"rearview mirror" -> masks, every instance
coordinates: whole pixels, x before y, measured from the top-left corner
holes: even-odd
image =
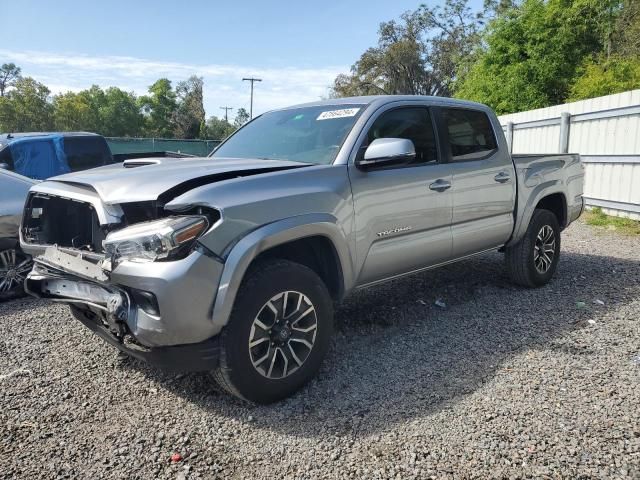
[[[356,160],[356,166],[363,169],[367,169],[376,166],[381,166],[389,164],[398,164],[407,163],[413,160],[416,156],[414,144],[411,140],[399,138],[380,138],[373,141],[367,148],[362,158]]]

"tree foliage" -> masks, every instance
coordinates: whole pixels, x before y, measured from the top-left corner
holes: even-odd
[[[613,56],[608,59],[590,60],[585,63],[581,70],[581,75],[572,86],[569,98],[570,101],[575,101],[622,92],[640,87],[640,59],[636,57],[634,58],[628,58],[617,56]]]
[[[53,97],[46,86],[29,77],[20,78],[20,68],[12,64],[4,64],[0,70],[0,80],[4,79],[4,95],[0,97],[0,132],[49,131],[89,131],[108,136],[142,136],[171,138],[225,138],[249,118],[245,109],[239,109],[234,126],[213,116],[207,123],[203,103],[203,78],[194,76],[178,84],[174,90],[170,80],[161,77],[148,88],[148,95],[139,96],[116,87],[102,88],[96,85],[82,91],[61,93]]]
[[[223,140],[236,130],[236,128],[228,122],[221,118],[214,116],[212,116],[207,120],[206,125],[207,137],[212,139],[219,140]]]
[[[640,57],[640,1],[636,0],[625,0],[622,4],[620,12],[615,21],[615,26],[611,36],[612,46],[613,52],[621,56],[632,57]]]
[[[24,77],[15,81],[12,88],[0,100],[0,130],[7,132],[38,131],[46,131],[51,129],[53,124],[53,105],[47,100],[50,92],[46,86],[29,77]]]
[[[520,7],[508,9],[503,15],[496,18],[489,24],[486,35],[486,47],[456,92],[456,96],[486,103],[495,108],[499,114],[543,107],[564,102],[581,65],[585,58],[602,51],[604,42],[602,2],[594,0],[525,0]]]
[[[116,87],[110,87],[104,90],[95,85],[89,89],[77,93],[69,92],[55,96],[52,103],[55,129],[61,131],[85,130],[95,132],[107,136],[137,136],[143,134],[144,118],[139,109],[137,98],[133,93],[124,91]]]
[[[447,0],[441,8],[422,6],[380,26],[378,44],[364,52],[352,67],[350,74],[341,74],[335,80],[331,89],[331,96],[386,94],[419,94],[455,96],[487,103],[501,113],[513,112],[559,104],[571,99],[640,87],[635,72],[640,53],[640,0],[485,0],[483,12],[473,13],[466,0]]]
[[[0,97],[4,97],[7,89],[12,86],[20,79],[21,75],[21,69],[12,63],[5,63],[0,68]]]
[[[176,96],[178,100],[178,105],[173,115],[174,133],[177,138],[198,138],[201,124],[205,119],[205,113],[203,103],[203,77],[191,76],[188,80],[179,82],[176,87]]]
[[[86,91],[81,93],[69,92],[58,95],[53,98],[54,121],[55,130],[64,131],[79,131],[83,130],[96,131],[99,125],[99,112],[94,108]]]
[[[100,120],[102,125],[102,129],[101,133],[106,136],[137,136],[142,135],[144,119],[139,109],[136,96],[130,92],[126,92],[116,87],[108,87],[104,93],[104,104],[99,108]]]
[[[148,88],[149,95],[140,97],[139,103],[145,116],[145,131],[147,135],[154,137],[168,138],[173,136],[174,127],[173,123],[173,119],[177,106],[176,94],[172,87],[171,81],[165,78],[161,78]]]
[[[236,114],[236,116],[234,120],[234,126],[235,128],[239,128],[250,120],[250,116],[246,109],[242,108],[239,108]]]
[[[444,8],[422,5],[417,10],[404,13],[398,21],[393,20],[380,24],[378,46],[367,49],[351,68],[351,74],[341,74],[335,80],[330,93],[335,97],[361,95],[384,94],[450,95],[457,78],[458,70],[457,66],[471,54],[479,39],[479,33],[482,23],[482,16],[471,11],[466,0],[446,0]]]

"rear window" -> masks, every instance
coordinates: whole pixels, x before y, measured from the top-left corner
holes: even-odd
[[[59,155],[57,155],[56,146],[53,139],[48,138],[42,139],[27,138],[18,140],[9,145],[13,162],[13,170],[17,173],[33,179],[43,180],[51,177],[69,172],[69,167]]]
[[[71,171],[77,171],[89,169],[105,165],[111,163],[111,153],[105,140],[101,137],[93,137],[71,136],[69,137],[64,137],[64,148],[67,162]]]
[[[497,142],[489,118],[485,113],[480,111],[452,108],[442,108],[442,116],[447,129],[452,158],[453,161],[462,161],[477,160],[485,158],[493,153],[497,150]]]

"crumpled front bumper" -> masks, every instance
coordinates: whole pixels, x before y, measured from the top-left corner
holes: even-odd
[[[32,295],[70,304],[75,317],[107,341],[135,357],[156,363],[164,363],[160,359],[179,362],[195,356],[211,365],[217,351],[216,329],[212,319],[213,306],[223,265],[215,259],[197,250],[180,261],[139,263],[126,261],[119,264],[110,272],[106,272],[98,265],[81,257],[78,252],[70,252],[50,246],[43,255],[35,258],[35,264],[25,283],[26,290]]]

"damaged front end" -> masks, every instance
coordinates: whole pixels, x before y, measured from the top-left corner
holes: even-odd
[[[123,339],[127,333],[125,327],[127,319],[132,315],[130,297],[126,290],[115,287],[108,284],[109,278],[99,265],[84,259],[81,253],[77,256],[63,251],[56,246],[49,246],[42,255],[36,258],[32,272],[28,276],[25,285],[26,291],[34,296],[76,305],[76,310],[83,310],[91,313],[95,322],[99,323],[117,338]]]
[[[34,296],[68,304],[75,318],[113,345],[132,356],[157,364],[166,369],[195,371],[216,368],[218,345],[211,316],[222,267],[221,261],[199,244],[196,240],[221,218],[214,209],[199,209],[179,213],[165,212],[157,202],[139,202],[127,205],[105,206],[96,197],[68,198],[50,193],[33,191],[27,201],[21,231],[22,247],[34,256],[34,266],[25,283],[26,290]]]

